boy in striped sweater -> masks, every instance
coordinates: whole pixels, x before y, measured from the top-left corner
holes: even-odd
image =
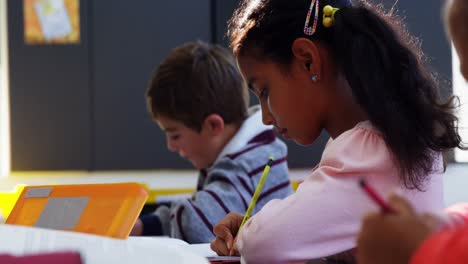
[[[262,125],[262,116],[258,106],[247,109],[248,101],[248,90],[231,53],[222,47],[198,41],[186,44],[174,49],[158,68],[152,78],[146,95],[149,109],[155,121],[166,134],[168,149],[191,162],[200,172],[198,180],[197,190],[190,199],[184,199],[174,202],[170,208],[161,206],[152,214],[143,216],[138,220],[132,231],[132,235],[164,235],[182,239],[190,243],[206,243],[214,239],[213,226],[230,212],[245,213],[269,156],[273,156],[275,160],[257,203],[254,213],[271,199],[283,198],[292,193],[286,160],[287,150],[286,145],[275,136],[271,126]]]

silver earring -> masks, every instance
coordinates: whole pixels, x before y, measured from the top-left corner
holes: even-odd
[[[317,75],[313,75],[311,78],[311,79],[313,82],[317,82],[318,76]]]

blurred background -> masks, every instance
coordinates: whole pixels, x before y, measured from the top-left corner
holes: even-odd
[[[240,0],[139,0],[0,0],[0,177],[0,191],[8,191],[18,184],[45,184],[138,181],[148,185],[151,190],[165,190],[169,193],[181,193],[195,187],[197,173],[189,163],[167,150],[164,135],[152,121],[146,109],[144,94],[151,72],[173,48],[185,42],[199,39],[228,46],[225,37],[226,23]],[[395,7],[400,16],[404,17],[409,31],[421,39],[428,65],[437,73],[442,84],[441,93],[445,98],[453,94],[460,96],[463,105],[468,87],[459,75],[457,59],[445,35],[440,13],[442,0],[415,1],[403,0],[397,1],[379,1],[388,9]],[[446,205],[468,199],[464,189],[468,187],[468,168],[463,164],[468,158],[464,152],[457,151],[445,154],[449,166],[445,177]],[[304,177],[319,160],[328,135],[323,134],[318,141],[306,149],[288,141],[291,178],[299,180]],[[462,128],[468,115],[463,107],[459,112]]]

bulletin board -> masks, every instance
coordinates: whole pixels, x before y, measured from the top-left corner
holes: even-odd
[[[23,0],[24,32],[25,44],[30,45],[79,44],[80,42],[80,23],[79,0]]]

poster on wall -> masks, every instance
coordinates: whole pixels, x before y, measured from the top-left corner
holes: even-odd
[[[25,43],[29,45],[56,44],[79,44],[80,42],[79,0],[23,0],[24,30]]]

